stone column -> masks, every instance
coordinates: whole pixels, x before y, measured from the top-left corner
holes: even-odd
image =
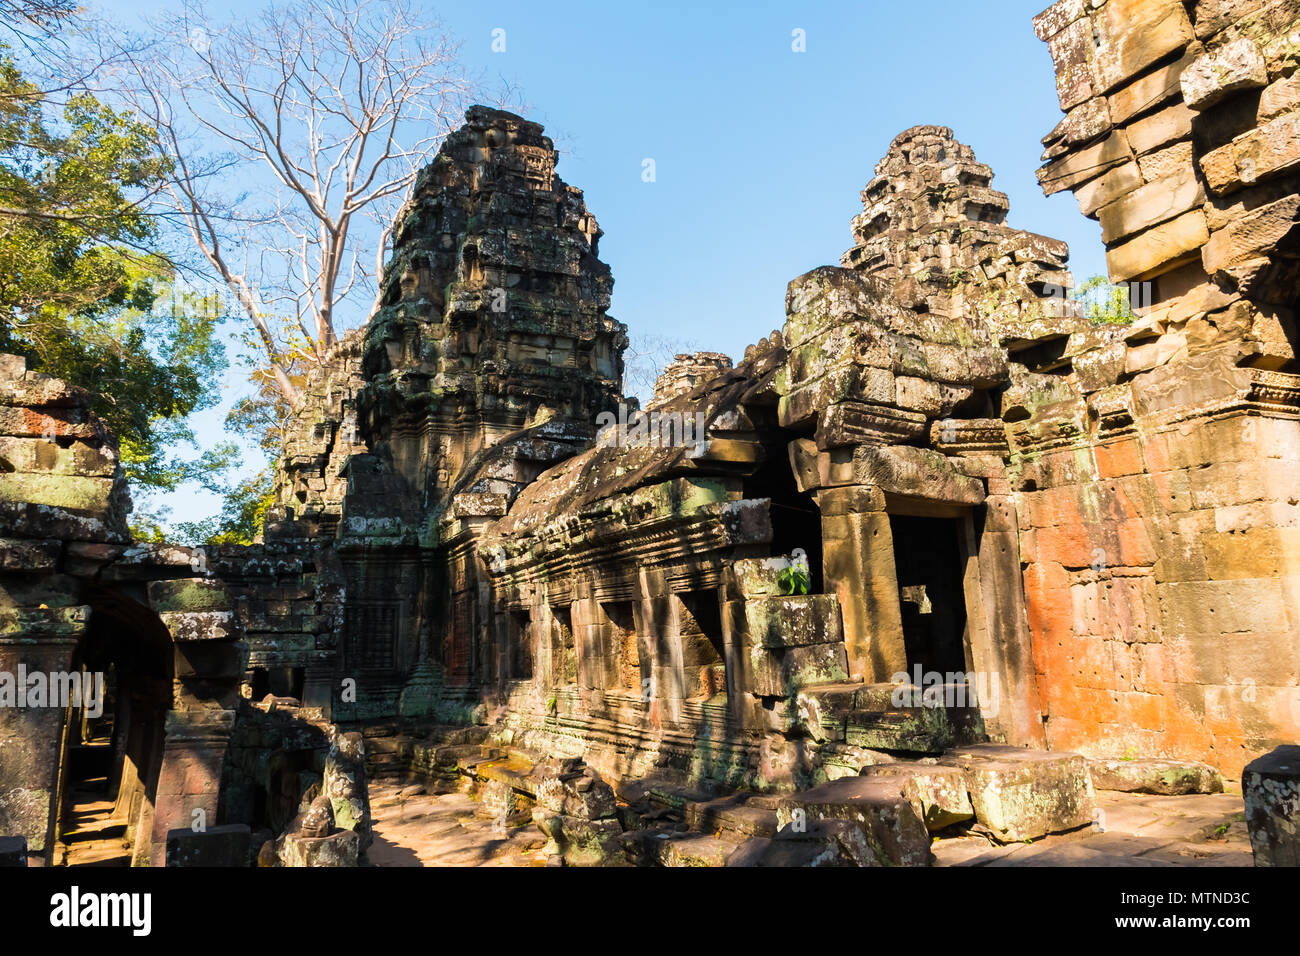
[[[578,658],[578,676],[580,689],[593,692],[592,701],[598,701],[606,689],[618,688],[620,683],[619,658],[613,626],[587,584],[578,588],[582,596],[571,603],[571,617]]]
[[[163,760],[159,776],[152,828],[151,866],[161,867],[165,864],[167,835],[170,830],[193,828],[200,824],[206,828],[216,827],[222,767],[234,721],[234,710],[204,710],[200,711],[170,711],[167,716]]]
[[[981,536],[976,539],[972,517],[967,515],[961,522],[961,553],[966,566],[963,583],[968,619],[968,659],[988,699],[979,701],[987,732],[1004,736],[1012,745],[1046,747],[1021,579],[1019,539],[1014,505],[1007,497],[989,497]]]
[[[84,629],[89,609],[82,607],[44,609],[7,608],[17,633],[8,633],[7,622],[0,621],[0,671],[6,684],[4,701],[0,706],[0,835],[24,837],[30,854],[43,854],[49,862],[54,842],[65,718],[63,706],[17,706],[18,680],[34,673],[69,672],[79,633]]]
[[[851,677],[870,683],[889,682],[894,674],[907,669],[892,533],[882,490],[871,486],[850,486],[819,490],[816,497],[822,516],[824,588],[838,596]]]
[[[652,687],[651,714],[658,719],[676,720],[680,712],[679,703],[685,696],[676,598],[669,589],[661,572],[651,572],[643,568],[640,573],[641,597],[637,618],[638,648],[644,675],[648,661]]]

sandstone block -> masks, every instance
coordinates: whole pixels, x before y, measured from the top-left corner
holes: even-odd
[[[1246,90],[1264,87],[1269,79],[1264,59],[1254,41],[1245,36],[1198,57],[1181,73],[1180,81],[1184,102],[1193,110],[1205,110],[1234,94]]]
[[[1195,58],[1190,54],[1177,61],[1157,69],[1114,90],[1108,97],[1111,117],[1116,124],[1124,123],[1133,117],[1161,108],[1172,98],[1181,94],[1180,77],[1182,72]]]
[[[232,611],[176,611],[174,612],[161,612],[159,616],[175,642],[222,640],[232,639],[239,634],[239,626]]]
[[[960,768],[938,765],[930,765],[908,762],[870,765],[861,771],[864,776],[879,776],[897,778],[903,782],[903,795],[908,798],[928,829],[933,832],[974,817],[974,810],[967,792],[964,772]]]
[[[783,557],[740,559],[733,562],[732,569],[736,583],[741,595],[747,598],[754,598],[780,596],[784,593],[780,583],[781,574],[791,566],[791,559]]]
[[[746,842],[727,859],[726,866],[789,867],[873,867],[882,865],[875,853],[866,827],[856,820],[815,820],[800,828],[787,826],[773,838],[754,838]]]
[[[845,740],[848,745],[870,749],[908,752],[921,754],[938,753],[953,742],[953,730],[944,707],[890,707],[886,705],[878,709],[858,709],[848,713],[846,719]]]
[[[970,504],[982,504],[985,496],[982,483],[957,472],[947,457],[932,450],[902,445],[893,447],[863,446],[854,450],[854,481],[860,484],[876,486],[888,493]]]
[[[215,580],[194,578],[150,582],[148,586],[150,605],[158,612],[229,611],[232,607],[232,603],[223,583]]]
[[[1261,95],[1256,117],[1261,123],[1300,107],[1300,74],[1292,74],[1291,76],[1280,79],[1266,87]]]
[[[817,820],[848,820],[863,824],[866,838],[877,860],[883,865],[927,866],[931,860],[929,833],[910,802],[903,796],[901,784],[896,778],[845,777],[783,799],[776,810],[782,830],[801,819],[806,826]]]
[[[1276,246],[1295,226],[1300,213],[1300,197],[1293,195],[1252,210],[1211,235],[1202,250],[1202,259],[1206,272],[1211,275],[1268,256]]]
[[[659,864],[666,867],[721,867],[726,865],[728,857],[736,850],[736,844],[704,834],[685,834],[672,836],[657,842]]]
[[[1086,12],[1086,0],[1060,0],[1034,17],[1032,22],[1036,34],[1040,40],[1046,41],[1063,29],[1084,16]]]
[[[1143,176],[1137,163],[1130,161],[1111,170],[1098,178],[1082,184],[1073,190],[1081,212],[1086,216],[1090,216],[1099,209],[1141,186],[1143,182]],[[1190,143],[1188,145],[1190,162]]]
[[[1249,763],[1244,770],[1242,780],[1247,822],[1256,866],[1300,866],[1300,746],[1286,744]]]
[[[1126,194],[1098,211],[1098,218],[1101,224],[1103,241],[1110,244],[1177,216],[1203,203],[1205,198],[1203,189],[1189,163],[1170,176],[1147,184]]]
[[[359,865],[360,853],[360,839],[356,832],[349,830],[340,830],[325,837],[311,837],[298,834],[290,834],[283,837],[280,853],[281,865],[287,867],[354,867]]]
[[[1188,44],[1195,37],[1184,7],[1175,0],[1118,0],[1103,7],[1095,25],[1102,44],[1096,50],[1093,65],[1094,90],[1108,92],[1152,64]]]
[[[1138,161],[1143,181],[1152,182],[1166,178],[1186,175],[1185,171],[1193,168],[1194,160],[1192,142],[1182,141],[1139,157]]]
[[[1224,792],[1224,781],[1218,771],[1206,764],[1147,758],[1133,760],[1113,759],[1088,759],[1088,766],[1095,789],[1101,790],[1169,795]]]
[[[1217,194],[1226,194],[1262,178],[1293,167],[1300,161],[1300,111],[1292,111],[1284,114],[1238,137],[1229,143],[1205,154],[1199,161],[1210,190]]]
[[[0,542],[0,570],[33,572],[40,571],[52,571],[56,568],[62,548],[62,542],[56,539],[35,540],[8,538],[2,538]]]
[[[1209,39],[1229,27],[1235,22],[1249,16],[1265,6],[1272,4],[1274,0],[1196,0],[1191,6],[1197,36],[1202,39]]]
[[[1055,66],[1058,97],[1062,110],[1068,110],[1092,97],[1094,93],[1092,66],[1094,47],[1092,25],[1088,18],[1082,17],[1065,26],[1046,41]]]
[[[939,759],[941,763],[960,767],[966,773],[966,783],[977,820],[1006,842],[1018,842],[1087,825],[1092,821],[1095,798],[1086,760],[1078,754],[1038,751],[992,745],[979,745],[957,750]]]
[[[188,828],[174,829],[167,832],[165,866],[170,867],[248,867],[250,862],[250,826],[242,824],[231,824],[210,827],[202,832]]]
[[[1139,155],[1144,154],[1171,143],[1190,137],[1193,112],[1180,103],[1168,107],[1159,112],[1132,122],[1125,131],[1133,152]]]
[[[1204,214],[1200,209],[1194,209],[1174,219],[1156,226],[1107,251],[1107,262],[1112,281],[1117,282],[1148,279],[1184,261],[1204,245],[1209,237]]]
[[[113,478],[85,477],[72,475],[0,472],[0,501],[22,502],[91,514],[106,512],[112,508],[112,501],[117,482]]]
[[[1036,174],[1045,193],[1051,195],[1093,179],[1131,159],[1133,155],[1125,131],[1117,130],[1100,143],[1072,153],[1038,170]]]
[[[776,649],[758,646],[750,648],[748,656],[751,682],[749,691],[758,696],[788,697],[799,688],[807,685],[843,681],[848,678],[848,666],[845,645],[841,642],[831,644],[817,644]]]
[[[766,648],[778,648],[837,643],[842,640],[838,602],[834,594],[765,597],[747,601],[745,607],[748,637],[751,643]]]

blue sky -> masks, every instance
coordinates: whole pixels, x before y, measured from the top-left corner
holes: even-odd
[[[783,324],[784,287],[791,278],[818,265],[834,263],[851,242],[849,221],[860,208],[859,194],[894,135],[916,124],[948,125],[995,172],[994,187],[1010,195],[1010,224],[1066,240],[1077,279],[1105,271],[1099,226],[1081,216],[1070,193],[1044,198],[1036,182],[1042,138],[1060,119],[1051,58],[1030,22],[1048,1],[894,3],[826,0],[815,3],[515,2],[478,1],[430,4],[460,42],[463,61],[490,82],[502,77],[518,86],[528,117],[544,124],[562,153],[558,171],[565,181],[584,190],[589,208],[605,232],[600,251],[616,278],[611,313],[631,328],[739,356],[745,346]],[[195,519],[219,510],[218,498],[188,489],[170,498],[176,519]],[[148,14],[149,3],[111,1],[101,5],[126,20]],[[220,438],[220,413],[202,416],[199,433],[210,441]],[[493,29],[505,30],[505,53],[492,52]],[[642,181],[642,161],[655,160],[656,182]],[[791,50],[794,29],[805,31],[806,53]],[[235,12],[255,11],[261,4],[236,0]]]

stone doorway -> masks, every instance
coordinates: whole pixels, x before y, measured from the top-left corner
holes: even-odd
[[[58,776],[55,865],[128,866],[132,861],[137,837],[142,835],[147,848],[163,747],[165,720],[172,698],[173,647],[170,635],[156,614],[138,602],[117,592],[101,591],[90,597],[91,613],[87,629],[73,657],[71,670],[82,674],[84,683],[103,675],[102,703],[89,699],[67,710]]]
[[[967,618],[967,608],[963,585],[963,565],[961,549],[961,519],[890,514],[889,518],[899,591],[902,629],[909,675],[918,664],[922,672],[954,673],[967,671],[965,641]]]

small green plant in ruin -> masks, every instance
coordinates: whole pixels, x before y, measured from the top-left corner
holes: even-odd
[[[555,713],[557,709],[557,698],[553,695],[546,699],[546,709],[548,713]]]
[[[1136,760],[1135,748],[1131,747],[1123,753],[1122,759],[1126,761],[1132,761]]]
[[[801,565],[795,564],[782,570],[778,577],[778,583],[784,595],[807,595],[809,586],[809,578],[807,569]]]

